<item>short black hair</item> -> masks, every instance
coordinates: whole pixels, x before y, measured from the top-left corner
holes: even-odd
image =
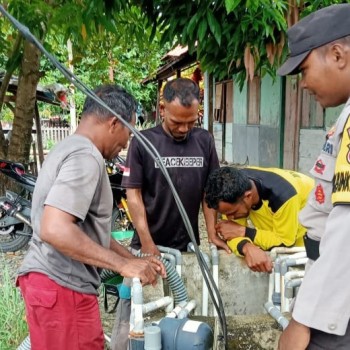
[[[236,203],[244,194],[244,193],[252,188],[252,184],[248,176],[243,173],[239,168],[233,167],[221,167],[211,172],[208,178],[205,189],[205,200],[209,208],[217,209],[220,201],[223,201],[229,203]]]
[[[123,118],[125,121],[130,122],[132,119],[136,111],[136,102],[133,96],[129,93],[122,87],[118,85],[110,84],[105,84],[107,85],[102,85],[96,88],[94,92],[106,105]],[[89,115],[93,115],[102,121],[107,119],[113,116],[110,111],[109,111],[103,107],[97,102],[95,100],[88,96],[85,101],[82,113],[82,117]]]
[[[178,98],[182,106],[190,107],[194,99],[199,101],[200,97],[200,93],[198,84],[192,80],[187,78],[177,78],[166,83],[163,92],[163,98],[166,102],[170,103]]]

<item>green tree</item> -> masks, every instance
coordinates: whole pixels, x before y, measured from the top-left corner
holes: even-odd
[[[155,69],[161,54],[156,41],[149,45],[147,39],[150,35],[144,28],[144,20],[139,7],[128,5],[128,1],[76,0],[10,0],[4,5],[13,16],[29,28],[34,35],[44,44],[47,49],[62,58],[67,56],[64,49],[69,38],[73,42],[76,73],[90,87],[109,80],[109,70],[114,70],[113,78],[115,82],[130,86],[129,90],[148,103],[152,98],[152,88],[143,89],[134,79],[139,79],[143,73],[148,76],[148,69]],[[28,159],[29,155],[34,112],[36,87],[40,79],[44,83],[60,80],[56,72],[52,73],[52,66],[31,43],[25,41],[16,48],[15,39],[7,41],[1,35],[1,41],[7,44],[0,46],[0,59],[8,57],[5,68],[9,77],[14,72],[18,73],[19,79],[15,106],[15,113],[12,136],[9,146],[4,141],[4,134],[0,128],[0,157],[4,157],[25,163]],[[0,16],[0,23],[2,30],[2,34],[12,33],[6,18]],[[148,56],[155,49],[153,60]],[[148,60],[145,64],[142,60],[144,55]],[[3,98],[0,94],[0,107],[3,103]],[[6,81],[1,86],[6,91]],[[8,53],[12,44],[12,54]],[[126,58],[130,63],[122,62]],[[10,66],[15,68],[10,71]],[[140,71],[134,67],[140,67]],[[118,49],[123,50],[121,54]]]
[[[164,29],[161,43],[174,42],[183,45],[188,45],[190,52],[196,52],[197,60],[201,62],[202,69],[212,73],[216,78],[221,79],[237,74],[236,78],[242,85],[247,77],[253,78],[254,74],[263,75],[267,73],[274,77],[276,68],[284,58],[287,53],[285,34],[288,27],[307,14],[319,8],[344,1],[320,0],[311,1],[295,0],[195,0],[189,1],[167,0],[135,0],[145,12],[149,20],[149,24],[156,28]]]

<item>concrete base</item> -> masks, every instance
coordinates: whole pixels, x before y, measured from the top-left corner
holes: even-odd
[[[243,259],[219,250],[219,289],[227,324],[228,350],[242,349],[243,350],[276,349],[281,329],[277,322],[265,311],[264,305],[268,297],[268,286],[269,274],[252,272],[246,265]],[[213,317],[214,311],[210,296],[208,303],[208,316],[202,316],[203,282],[202,273],[194,253],[183,253],[182,276],[188,295],[189,300],[194,299],[198,305],[190,316],[207,323],[214,329],[214,350],[224,350],[224,346],[220,338],[220,323],[217,317]],[[156,287],[144,286],[144,302],[155,300],[164,295],[164,285],[161,278]]]
[[[244,260],[232,254],[228,254],[223,251],[219,251],[219,283],[218,287],[221,297],[226,316],[239,315],[246,315],[261,314],[265,312],[264,305],[268,297],[268,284],[269,274],[253,272],[246,266]],[[194,315],[203,315],[202,309],[203,293],[203,279],[201,270],[196,257],[194,253],[183,253],[182,277],[188,294],[189,300],[193,299],[197,302],[197,306],[194,311]],[[155,288],[150,286],[144,288],[145,301],[155,300],[164,295],[163,284],[161,278]],[[213,305],[209,294],[208,308],[208,312],[207,316],[214,316]]]

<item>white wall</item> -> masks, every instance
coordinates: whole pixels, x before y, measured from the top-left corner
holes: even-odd
[[[299,171],[305,174],[308,174],[320,152],[324,144],[326,131],[322,129],[301,129],[300,132],[299,158],[298,171]]]

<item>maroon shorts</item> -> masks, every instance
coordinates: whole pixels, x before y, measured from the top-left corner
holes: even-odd
[[[31,350],[104,350],[104,338],[101,321],[97,296],[88,294],[79,293],[59,285],[45,275],[33,272],[18,278],[18,282],[26,305],[26,316],[30,334],[31,346]]]

